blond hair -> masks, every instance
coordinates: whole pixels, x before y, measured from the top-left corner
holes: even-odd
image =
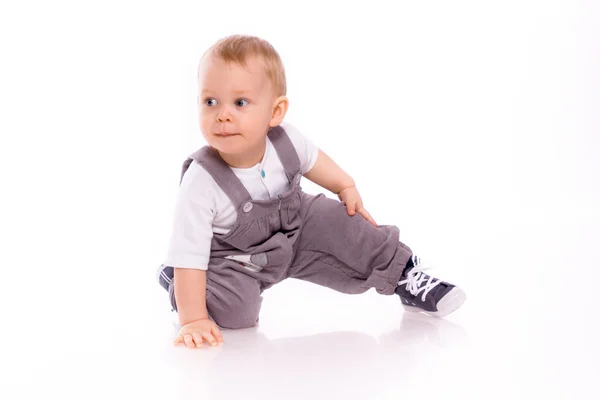
[[[272,83],[276,96],[286,95],[287,89],[285,71],[282,60],[273,46],[265,40],[255,36],[243,35],[232,35],[219,40],[214,44],[204,53],[203,58],[208,54],[215,56],[226,62],[234,62],[241,66],[245,66],[248,59],[252,57],[257,57],[263,62],[266,74]]]

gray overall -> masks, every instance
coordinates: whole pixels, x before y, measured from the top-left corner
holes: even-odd
[[[268,135],[283,165],[290,185],[287,192],[267,200],[253,200],[241,182],[213,148],[205,146],[193,154],[184,162],[181,178],[193,161],[200,163],[229,197],[237,209],[237,222],[227,234],[213,234],[210,259],[207,271],[207,286],[206,301],[209,317],[223,328],[243,328],[258,324],[263,291],[286,278],[296,278],[331,288],[342,293],[361,294],[374,287],[379,294],[392,295],[405,266],[412,254],[411,249],[399,241],[399,228],[389,225],[374,226],[360,215],[349,216],[343,203],[320,194],[315,196],[302,192],[300,185],[301,175],[299,158],[288,136],[280,126],[270,130]],[[159,284],[169,292],[171,306],[176,310],[174,291],[174,267],[162,265],[159,271]]]

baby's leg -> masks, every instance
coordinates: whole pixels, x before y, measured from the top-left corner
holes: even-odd
[[[262,301],[260,281],[253,277],[245,274],[230,266],[232,261],[224,260],[218,260],[219,264],[211,263],[207,272],[207,310],[213,320],[222,328],[237,329],[252,327],[258,324]]]
[[[304,194],[301,212],[303,223],[296,254],[291,266],[289,277],[305,280],[342,292],[352,294],[362,293],[373,287],[380,293],[388,295],[393,294],[401,277],[404,268],[412,255],[411,249],[399,241],[399,228],[390,225],[375,227],[360,215],[349,216],[343,203],[321,195],[315,196]]]

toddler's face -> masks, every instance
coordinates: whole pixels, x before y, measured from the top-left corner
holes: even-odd
[[[245,68],[232,62],[225,62],[217,57],[207,55],[200,66],[199,73],[199,110],[200,126],[207,143],[222,153],[236,155],[252,151],[263,145],[273,116],[273,105],[276,98],[274,94],[271,82],[267,76],[261,62],[256,58],[249,59]]]

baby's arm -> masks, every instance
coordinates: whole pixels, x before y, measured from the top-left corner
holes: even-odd
[[[206,307],[206,272],[210,254],[210,248],[212,236],[212,223],[214,218],[212,194],[212,178],[198,163],[192,163],[183,178],[179,188],[173,220],[172,234],[167,258],[163,264],[172,266],[174,270],[175,284],[175,297],[181,326],[196,319],[208,318]]]
[[[312,169],[307,172],[304,176],[320,186],[338,195],[338,197],[346,206],[349,215],[359,214],[375,226],[379,226],[363,206],[361,197],[356,187],[353,178],[344,171],[325,153],[319,149],[317,160]]]
[[[363,206],[361,197],[356,188],[353,178],[339,167],[327,154],[315,146],[313,142],[304,135],[293,125],[285,121],[282,126],[288,134],[299,156],[301,164],[301,169],[303,176],[320,186],[338,195],[338,197],[346,206],[349,215],[360,214],[375,226],[377,226],[377,224]]]
[[[304,174],[305,177],[322,187],[338,195],[345,189],[356,186],[353,178],[340,168],[326,153],[319,149],[317,160],[311,170]]]
[[[321,150],[305,135],[294,125],[286,121],[281,124],[290,138],[299,156],[301,165],[301,171],[303,176],[324,188],[336,194],[347,188],[355,186],[352,178],[345,172],[330,158]]]
[[[206,270],[194,269],[174,268],[175,286],[175,295],[180,325],[182,326],[190,322],[208,318],[208,314],[206,306]]]
[[[176,344],[184,344],[189,348],[201,347],[205,341],[215,345],[223,341],[219,328],[216,323],[209,318],[206,302],[207,267],[209,260],[212,235],[212,224],[214,217],[214,197],[211,193],[211,188],[214,182],[209,174],[200,166],[196,163],[192,163],[182,179],[177,200],[173,221],[173,230],[167,258],[163,264],[174,267],[174,292],[181,329],[174,342]]]
[[[190,348],[202,347],[204,340],[214,346],[223,343],[223,338],[220,330],[217,324],[209,318],[206,306],[206,271],[197,269],[175,268],[175,295],[181,328],[177,336],[174,341],[174,345],[183,344]]]

